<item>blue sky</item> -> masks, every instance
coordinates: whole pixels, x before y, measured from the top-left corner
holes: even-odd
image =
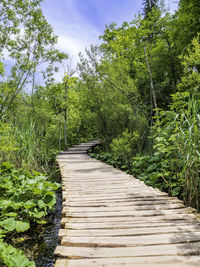
[[[45,0],[42,4],[42,9],[47,20],[53,27],[55,34],[58,35],[58,43],[57,47],[59,50],[67,53],[70,59],[64,65],[60,66],[60,71],[55,75],[56,80],[61,81],[65,72],[70,64],[74,69],[79,59],[78,53],[80,52],[84,53],[86,47],[88,47],[92,44],[100,44],[99,36],[102,35],[105,29],[105,25],[114,22],[119,25],[123,22],[126,21],[130,22],[138,12],[142,12],[142,4],[143,0]],[[178,0],[164,0],[166,5],[170,7],[170,11],[173,11],[177,6]],[[5,53],[5,61],[7,65],[6,70],[8,72],[13,62]]]
[[[113,22],[120,24],[124,21],[131,21],[138,12],[142,10],[142,4],[143,0],[73,0],[46,0],[42,5],[42,9],[49,23],[53,26],[55,33],[59,36],[58,43],[58,48],[62,51],[67,52],[72,60],[73,66],[78,60],[78,52],[84,52],[85,48],[90,46],[92,44],[96,44],[100,43],[99,39],[99,35],[102,35],[105,28],[105,24],[109,24]],[[166,5],[170,4],[170,9],[173,10],[177,5],[178,0],[165,0]]]
[[[125,21],[129,21],[133,19],[135,14],[142,8],[142,0],[136,0],[138,1],[130,0],[83,0],[46,0],[42,5],[44,13],[49,23],[53,26],[55,33],[59,36],[58,47],[68,53],[75,63],[78,59],[78,53],[84,51],[84,49],[92,44],[99,44],[99,37],[103,32],[105,28],[105,24],[109,24],[114,21],[119,24]]]

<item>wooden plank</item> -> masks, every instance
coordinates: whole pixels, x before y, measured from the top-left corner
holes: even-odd
[[[131,184],[129,183],[125,183],[125,182],[121,184],[117,182],[100,182],[102,181],[96,182],[90,182],[84,183],[84,179],[82,182],[77,182],[71,183],[73,182],[67,183],[62,183],[69,188],[75,188],[88,189],[88,187],[90,188],[94,186],[99,189],[107,188],[109,189],[118,188],[116,187],[121,188],[119,187],[124,188],[122,187],[127,188],[131,186]],[[143,187],[139,187],[136,189],[141,190],[147,190],[147,189]],[[132,194],[133,193],[136,191],[132,190]],[[82,184],[83,183],[85,184]],[[130,191],[130,188],[129,189]]]
[[[116,177],[116,179],[113,175],[113,178],[109,179],[101,179],[103,178],[101,175],[95,179],[93,179],[93,176],[88,179],[90,177],[86,176],[84,178],[83,174],[78,180],[78,177],[75,178],[70,180],[69,178],[69,174],[71,179],[72,177],[72,172],[68,170],[68,174],[66,178],[63,178],[63,183],[73,187],[76,187],[80,182],[80,186],[83,187],[88,187],[85,185],[90,185],[95,184],[100,187],[101,187],[105,184],[103,183],[110,185],[121,185],[127,188],[128,184],[132,184],[134,186],[138,188],[143,188],[141,187],[148,188],[149,188],[149,186],[141,184],[136,184],[130,179],[120,178]],[[111,176],[109,175],[111,174],[107,174],[107,177]],[[84,182],[85,178],[86,180],[84,184]],[[154,190],[153,187],[152,189]]]
[[[186,257],[188,256],[161,256],[155,257],[151,256],[153,257],[145,257],[147,258],[139,257],[135,257],[111,258],[101,259],[103,258],[95,259],[58,259],[56,262],[55,267],[108,267],[127,266],[131,267],[135,266],[140,267],[170,267],[193,267],[191,266],[199,267],[200,257],[200,256]]]
[[[155,190],[155,188],[152,188],[151,187],[146,185],[141,182],[136,184],[133,177],[131,178],[120,177],[119,175],[115,175],[108,173],[107,172],[105,178],[102,174],[96,175],[96,174],[84,176],[83,174],[79,177],[76,175],[73,179],[73,171],[68,169],[67,172],[63,178],[63,183],[67,183],[72,186],[76,186],[78,182],[82,183],[85,179],[86,180],[85,182],[89,184],[91,183],[95,183],[99,185],[101,185],[100,182],[111,184],[117,184],[130,183],[134,185],[135,187],[139,187],[150,188],[153,190]],[[83,186],[85,185],[83,184],[82,184]],[[108,178],[109,176],[109,180]]]
[[[141,196],[140,196],[138,192],[138,197],[134,196],[125,196],[127,195],[121,196],[119,197],[118,195],[114,196],[101,197],[95,198],[91,197],[75,198],[70,197],[70,199],[67,194],[63,194],[63,197],[67,200],[69,199],[70,202],[74,202],[81,201],[82,203],[83,199],[85,201],[96,201],[100,200],[98,201],[109,200],[124,200],[122,199],[128,200],[132,200],[132,201],[136,198],[141,199],[143,198],[141,193],[140,192]],[[146,197],[152,197],[152,195],[146,195]]]
[[[113,195],[114,197],[119,199],[118,195],[125,194],[123,195],[128,195],[130,199],[136,199],[141,198],[139,199],[146,198],[150,198],[151,196],[152,200],[154,198],[167,199],[164,195],[152,194],[146,192],[139,192],[139,190],[137,194],[136,194],[132,192],[127,192],[127,191],[122,189],[121,194],[120,192],[116,192],[112,188],[107,191],[102,192],[98,191],[97,192],[93,191],[93,188],[95,187],[87,187],[87,192],[86,190],[85,194],[79,193],[78,191],[70,192],[65,192],[70,188],[63,186],[64,190],[63,195],[66,197],[71,196],[73,200],[73,194],[76,195],[87,195],[87,197],[90,197],[91,194],[95,194],[95,193],[100,196],[107,195],[108,195],[110,191],[110,195]],[[113,190],[113,192],[111,191]]]
[[[63,186],[67,189],[67,193],[66,191],[67,194],[69,189],[69,193],[72,193],[77,192],[81,194],[82,193],[83,195],[84,191],[86,194],[88,190],[89,192],[93,191],[92,192],[98,191],[96,192],[102,193],[102,191],[107,192],[112,192],[112,190],[117,193],[120,193],[120,189],[122,193],[123,192],[127,192],[125,193],[135,194],[136,191],[130,189],[130,184],[126,186],[126,185],[115,184],[111,184],[101,185],[97,186],[96,184],[91,184],[89,185],[88,183],[83,186],[82,186],[81,183],[78,184],[74,186],[70,184],[63,184]],[[145,191],[144,190],[144,189],[140,189],[141,190]],[[139,188],[138,187],[138,192],[139,192]]]
[[[70,212],[67,210],[65,210],[67,208],[63,208],[64,210],[63,212],[66,213],[66,217],[81,218],[94,218],[101,217],[99,218],[110,217],[138,217],[147,216],[145,217],[152,216],[171,215],[182,214],[184,215],[188,213],[188,217],[190,215],[187,209],[187,208],[174,209],[168,210],[134,210],[122,211],[124,210],[118,211],[114,211],[114,212],[107,210],[109,211],[100,212],[102,211],[96,212],[91,212],[84,210],[84,212]]]
[[[191,214],[177,214],[171,215],[173,214],[170,214],[166,215],[160,215],[154,216],[156,215],[150,216],[139,216],[139,215],[134,217],[130,216],[126,216],[106,217],[73,217],[66,215],[64,216],[72,223],[81,223],[79,222],[87,223],[85,222],[89,223],[108,222],[145,222],[143,221],[150,222],[161,222],[179,220],[184,220],[195,219],[196,217],[195,215]]]
[[[109,187],[114,188],[115,187],[119,189],[121,185],[122,188],[128,188],[128,186],[130,190],[134,189],[134,187],[141,188],[151,191],[162,193],[162,194],[167,196],[166,193],[164,193],[155,189],[156,188],[152,188],[149,186],[140,184],[140,185],[135,184],[132,180],[116,181],[109,181],[109,179],[106,183],[103,180],[101,183],[97,181],[92,181],[85,183],[84,182],[84,176],[82,176],[80,181],[76,181],[70,182],[66,180],[64,181],[63,179],[63,183],[69,187],[73,188],[77,188],[87,189],[88,186],[95,184],[98,187],[95,189],[109,189]],[[105,187],[105,183],[108,186],[108,187]],[[109,177],[109,174],[108,175]]]
[[[121,188],[126,190],[128,189],[135,193],[136,191],[133,190],[134,186],[135,188],[135,184],[130,182],[128,184],[122,183],[107,183],[107,184],[106,188],[103,182],[102,183],[95,186],[98,186],[93,188],[93,189],[98,190],[103,190],[103,189],[107,190],[112,189],[112,190],[117,189],[119,190]],[[64,182],[62,183],[64,184],[69,188],[67,189],[78,190],[88,190],[88,186],[92,187],[91,186],[95,183],[84,183],[84,177],[83,180],[79,182],[74,183]],[[148,190],[150,188],[143,186],[144,189]],[[152,189],[150,189],[150,191],[159,192]],[[137,188],[142,188],[142,185],[141,187],[137,186]],[[167,195],[162,193],[162,195]]]
[[[158,205],[160,204],[152,205],[139,205],[119,206],[108,206],[84,207],[76,207],[64,206],[65,213],[66,212],[88,212],[99,212],[112,211],[110,212],[119,211],[123,211],[142,210],[152,210],[169,209],[173,209],[184,208],[184,205],[181,203],[174,203],[170,204],[164,204]]]
[[[91,188],[83,189],[78,186],[77,188],[73,189],[72,189],[68,186],[64,186],[66,190],[65,195],[66,193],[70,195],[75,194],[81,194],[85,195],[96,194],[103,194],[108,193],[115,194],[124,193],[128,193],[132,194],[135,193],[134,191],[129,189],[130,188],[124,187],[124,188],[119,186],[118,188],[101,188],[103,189],[98,188],[98,190],[96,187]]]
[[[149,205],[147,204],[154,205],[159,204],[178,203],[184,203],[176,198],[175,199],[169,198],[156,197],[152,198],[144,197],[134,197],[136,198],[126,199],[118,199],[106,201],[98,200],[94,200],[86,202],[87,201],[83,202],[86,204],[90,204],[92,205],[96,203],[99,205],[101,205],[101,203],[105,204],[107,202],[108,205],[112,205],[113,204],[117,205],[121,204],[126,205]],[[63,204],[68,204],[72,202],[72,200],[66,200],[68,201],[64,201]],[[74,203],[75,207],[77,204],[78,203]],[[81,204],[83,204],[82,202]]]
[[[130,182],[136,186],[140,187],[141,186],[150,187],[150,186],[143,184],[143,182],[139,180],[136,182],[133,177],[128,177],[118,174],[114,174],[111,169],[111,171],[107,171],[95,173],[93,173],[92,169],[86,168],[81,169],[80,164],[76,164],[79,166],[73,166],[74,169],[70,168],[69,166],[73,165],[70,163],[64,164],[62,169],[63,175],[63,182],[71,183],[76,185],[76,182],[81,182],[85,180],[90,183],[91,182],[95,182],[97,183],[102,180],[104,182],[113,183],[111,182],[117,183]],[[77,174],[77,173],[76,169],[80,168],[80,174]]]
[[[111,191],[110,193],[108,192],[100,193],[81,194],[77,193],[69,194],[71,193],[66,193],[64,194],[66,199],[74,199],[72,200],[83,199],[81,198],[88,200],[86,199],[90,200],[93,199],[91,200],[105,199],[115,199],[124,198],[131,199],[133,196],[133,194],[125,191],[120,193],[115,194],[117,193]],[[64,187],[63,187],[64,189],[66,188]]]
[[[147,221],[132,221],[110,222],[98,222],[100,223],[90,222],[92,223],[84,222],[80,223],[76,222],[70,223],[70,222],[69,218],[62,218],[61,223],[65,229],[77,229],[77,230],[84,229],[88,230],[89,229],[116,229],[132,229],[137,228],[139,232],[140,228],[143,228],[153,227],[155,228],[159,227],[176,226],[184,226],[182,225],[188,226],[192,229],[194,227],[199,227],[199,225],[193,220],[182,220],[154,221],[151,220]],[[63,232],[64,229],[59,229]]]
[[[88,175],[88,173],[84,177],[84,173],[83,173],[79,176],[76,174],[73,175],[72,168],[71,171],[68,166],[67,170],[69,171],[70,170],[70,175],[71,176],[64,176],[63,178],[63,182],[71,183],[82,182],[83,180],[87,182],[101,182],[99,181],[108,182],[116,182],[114,183],[121,182],[126,182],[126,183],[131,181],[133,183],[138,187],[144,185],[141,183],[135,183],[135,180],[134,182],[133,177],[129,177],[128,180],[126,175],[122,176],[121,174],[113,174],[111,171],[112,175],[108,180],[108,176],[107,172],[104,174],[102,174],[102,173],[98,175],[96,174],[92,174]],[[88,172],[90,170],[87,166],[84,170]],[[75,171],[76,170],[78,166],[74,166]],[[72,166],[73,162],[68,165]],[[78,164],[79,166],[81,165],[79,164]]]
[[[88,207],[92,208],[97,207],[125,207],[134,206],[138,207],[145,206],[151,206],[153,207],[158,205],[179,204],[183,205],[184,204],[180,201],[176,200],[167,200],[163,201],[123,201],[119,202],[113,201],[105,202],[107,201],[97,202],[93,201],[93,202],[72,203],[68,201],[64,201],[63,203],[63,207],[82,208]]]
[[[135,198],[131,196],[125,194],[123,195],[111,195],[113,194],[94,196],[96,195],[84,196],[78,196],[74,197],[72,196],[68,196],[64,194],[63,193],[64,200],[71,202],[83,202],[81,201],[88,202],[106,202],[104,201],[111,202],[121,202],[125,201],[134,202],[135,200]],[[141,201],[143,199],[141,198],[140,198]],[[138,199],[139,200],[139,196]]]
[[[82,207],[87,206],[105,206],[121,206],[119,205],[124,206],[137,205],[140,201],[144,201],[141,199],[137,199],[139,200],[133,199],[117,199],[111,200],[113,199],[105,200],[107,199],[101,200],[92,200],[86,201],[88,200],[80,201],[75,201],[68,199],[63,198],[63,207],[66,206],[74,206],[74,207],[82,205]],[[146,202],[146,205],[150,204],[151,206],[150,201],[147,201],[143,200]],[[153,202],[152,205],[156,205],[159,203],[157,202],[151,201]],[[163,202],[162,200],[161,204]],[[142,203],[141,205],[143,205]],[[167,201],[166,202],[167,204]]]
[[[126,247],[154,245],[169,244],[176,244],[196,242],[200,242],[200,231],[198,232],[193,231],[192,233],[185,233],[171,234],[169,233],[165,234],[161,234],[133,236],[114,236],[110,237],[104,236],[89,236],[87,237],[83,236],[75,237],[71,236],[71,237],[67,236],[62,238],[61,243],[61,245],[72,246],[87,246],[92,247],[90,246],[97,247]]]
[[[130,247],[89,247],[61,246],[57,246],[55,251],[55,255],[63,257],[67,257],[73,259],[90,258],[94,258],[127,257],[142,257],[157,256],[161,256],[186,255],[184,256],[191,255],[199,255],[200,245],[200,241],[195,243],[171,244],[165,245],[161,245]]]
[[[153,234],[180,233],[185,233],[199,231],[199,227],[190,225],[185,225],[173,226],[171,225],[167,227],[166,226],[162,227],[152,227],[149,225],[148,227],[142,228],[135,228],[132,226],[131,228],[119,229],[114,228],[114,227],[110,229],[101,229],[95,228],[97,229],[74,230],[64,229],[60,229],[59,233],[59,237],[65,237],[63,236],[74,237],[85,237],[92,236],[99,237],[104,236],[104,237],[108,236],[112,237],[113,236],[124,236],[122,237],[130,236],[134,236],[149,235]]]

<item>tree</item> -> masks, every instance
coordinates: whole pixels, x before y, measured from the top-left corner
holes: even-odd
[[[193,38],[195,38],[200,31],[200,20],[199,16],[200,12],[200,1],[198,0],[180,0],[179,4],[179,8],[177,12],[176,11],[176,16],[174,20],[173,21],[173,25],[172,38],[173,38],[178,50],[179,54],[186,53],[187,53],[187,47],[190,43]]]
[[[178,85],[178,89],[183,92],[189,92],[191,96],[192,95],[199,95],[200,89],[200,34],[195,38],[193,39],[187,50],[187,54],[181,57],[183,66],[184,66],[184,72],[181,81]]]
[[[140,15],[130,23],[123,24],[122,26],[118,27],[111,25],[111,27],[107,27],[102,38],[104,41],[101,47],[104,51],[108,51],[113,54],[113,56],[126,63],[129,67],[129,74],[138,90],[140,94],[142,102],[149,108],[149,117],[153,108],[156,108],[156,103],[159,108],[168,106],[170,99],[169,95],[175,92],[177,83],[180,78],[182,68],[180,65],[180,61],[175,45],[171,36],[172,29],[171,25],[173,18],[168,13],[161,17],[161,13],[159,9],[154,9],[145,20]]]
[[[24,22],[31,18],[35,16],[35,11],[39,8],[40,4],[43,0],[37,0],[29,1],[31,0],[26,1],[20,0],[16,1],[8,0],[1,0],[0,3],[0,52],[2,52],[4,48],[8,46],[12,46],[13,38],[14,36],[20,32],[21,27],[25,24]]]
[[[47,22],[40,7],[41,0],[29,1],[5,1],[2,0],[0,4],[2,8],[1,11],[1,22],[0,26],[1,32],[0,39],[1,45],[1,49],[7,50],[9,55],[15,62],[12,68],[12,73],[6,83],[9,88],[8,93],[5,95],[0,107],[0,118],[4,115],[6,111],[10,106],[21,90],[24,89],[27,83],[32,83],[32,94],[35,87],[35,75],[38,70],[46,69],[44,77],[47,82],[52,82],[52,78],[53,70],[56,70],[53,63],[60,62],[68,56],[54,48],[57,41],[57,36],[54,34],[52,26]],[[0,87],[5,87],[3,83]]]
[[[158,6],[158,0],[143,0],[143,11],[145,18],[147,18],[150,12],[151,12],[153,8],[157,8]]]

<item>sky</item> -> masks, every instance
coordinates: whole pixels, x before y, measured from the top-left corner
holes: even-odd
[[[88,47],[92,44],[100,44],[99,36],[102,35],[105,29],[105,25],[114,22],[119,25],[125,21],[130,21],[134,19],[134,15],[142,11],[142,4],[143,0],[72,0],[46,0],[42,5],[42,9],[48,21],[53,27],[55,32],[58,37],[58,47],[62,52],[66,52],[69,56],[72,66],[75,66],[78,61],[78,56],[79,52],[84,53],[86,47]],[[177,7],[178,0],[165,0],[166,6],[169,6],[171,12]]]
[[[52,26],[56,35],[58,36],[58,42],[57,47],[60,51],[68,54],[69,60],[60,66],[59,67],[59,72],[54,76],[57,81],[62,81],[65,72],[68,72],[68,68],[74,69],[79,60],[79,56],[78,55],[80,52],[84,54],[85,48],[93,44],[93,45],[100,44],[99,36],[103,34],[106,24],[108,25],[114,22],[120,25],[125,21],[129,22],[133,20],[135,15],[142,11],[142,4],[143,0],[44,0],[41,5],[44,14],[47,20]],[[177,10],[178,0],[162,0],[172,13],[175,8]],[[4,55],[6,65],[5,68],[8,74],[13,63],[13,62],[6,52]],[[38,74],[38,79],[41,80],[41,75]]]
[[[120,24],[124,21],[129,21],[133,19],[135,14],[142,8],[142,0],[136,0],[138,1],[130,0],[82,0],[46,0],[42,5],[43,11],[49,23],[53,26],[55,33],[59,36],[58,43],[58,47],[68,53],[72,57],[74,61],[77,61],[79,52],[83,52],[85,48],[93,44],[99,44],[99,36],[102,35],[105,28],[105,24],[109,24],[113,22]]]

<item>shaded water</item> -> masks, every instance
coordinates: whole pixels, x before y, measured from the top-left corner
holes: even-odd
[[[62,193],[61,189],[56,193],[57,197],[57,202],[55,206],[55,209],[52,215],[52,224],[46,226],[45,231],[43,237],[44,242],[41,244],[40,249],[39,257],[35,261],[37,267],[53,267],[55,262],[54,253],[55,247],[59,244],[58,233],[60,227],[60,223],[62,212]]]

